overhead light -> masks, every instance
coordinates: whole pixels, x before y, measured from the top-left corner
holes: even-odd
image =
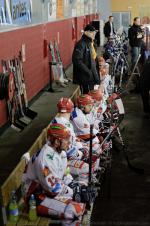
[[[128,6],[128,9],[132,9],[132,6]]]

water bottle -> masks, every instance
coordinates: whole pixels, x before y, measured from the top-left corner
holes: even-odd
[[[32,194],[29,201],[29,220],[31,221],[35,221],[37,218],[36,205],[36,201],[34,195]]]
[[[13,191],[12,190],[11,195],[9,206],[9,221],[13,223],[17,222],[19,217],[19,213],[18,208],[17,199],[15,191]]]
[[[66,176],[70,174],[70,168],[68,166],[65,171],[65,174]]]

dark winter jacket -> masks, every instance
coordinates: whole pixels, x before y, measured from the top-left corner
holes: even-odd
[[[146,89],[150,90],[150,55],[148,59],[147,59],[142,72],[140,78],[140,86],[141,90],[145,90]]]
[[[141,47],[142,43],[142,40],[144,36],[143,32],[140,26],[138,25],[132,24],[134,25],[130,27],[128,31],[128,33],[129,43],[131,47]],[[142,38],[137,38],[138,33],[139,34],[142,34]]]
[[[104,28],[104,33],[105,37],[108,37],[106,38],[110,37],[111,30],[111,26],[109,21],[105,23]],[[113,23],[112,22],[113,34],[115,34],[114,27]]]
[[[83,35],[81,39],[76,43],[73,53],[72,57],[73,67],[73,82],[74,84],[85,85],[92,85],[99,84],[100,82],[100,80],[96,66],[96,63],[94,59],[92,59],[91,50],[91,39],[89,38],[85,35]]]

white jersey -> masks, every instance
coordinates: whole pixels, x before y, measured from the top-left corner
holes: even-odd
[[[78,150],[83,148],[82,143],[77,141],[77,140],[74,130],[72,123],[67,119],[61,116],[62,117],[55,117],[52,121],[51,123],[59,123],[65,126],[70,131],[71,135],[71,144],[69,150],[67,150],[67,157],[69,158],[73,158],[71,157],[75,158],[78,157],[76,158],[80,158],[79,156],[79,152]]]
[[[96,116],[96,109],[94,106],[91,111],[89,112],[91,113],[85,114],[86,119],[88,120],[90,124],[94,124],[94,123]]]
[[[72,119],[73,125],[75,129],[75,132],[77,136],[86,134],[90,134],[90,120],[92,121],[92,119],[90,119],[88,122],[88,119],[87,119],[85,114],[78,108],[77,107],[75,108],[74,109],[72,113]],[[93,134],[95,134],[95,136],[98,132],[99,131],[94,128],[93,130]],[[92,117],[94,116],[89,116]]]
[[[65,171],[67,166],[67,162],[66,153],[63,151],[59,154],[51,147],[45,144],[42,149],[35,154],[30,161],[27,168],[27,172],[23,176],[23,186],[22,186],[24,194],[25,200],[28,195],[31,191],[34,193],[34,187],[32,187],[32,182],[34,181],[40,184],[46,192],[46,193],[39,190],[39,195],[41,191],[42,197],[41,202],[37,203],[38,207],[36,213],[42,216],[48,215],[56,217],[60,217],[72,219],[82,216],[84,213],[85,208],[85,204],[72,201],[73,194],[73,190],[67,185],[72,181],[72,176],[68,182],[69,175],[64,176]],[[53,198],[47,197],[46,194],[47,192],[53,195]],[[67,179],[67,184],[66,182]],[[39,198],[40,200],[40,195]]]
[[[44,190],[56,194],[61,192],[64,187],[63,177],[65,173],[65,171],[67,167],[67,157],[65,151],[62,151],[60,154],[47,144],[45,144],[42,149],[37,152],[37,153],[33,155],[29,163],[27,168],[27,172],[24,174],[23,181],[25,183],[31,181],[36,181],[40,183]]]
[[[112,92],[112,84],[111,75],[108,74],[104,76],[100,76],[101,84],[99,85],[104,87],[104,92],[107,99],[108,97]]]
[[[99,122],[100,122],[98,118],[97,109],[98,111],[97,107],[94,106],[91,111],[90,113],[85,115],[90,124],[93,124],[95,129],[98,131],[99,129]]]
[[[90,115],[89,117],[91,121],[89,122],[87,118],[87,114],[86,116],[80,109],[76,107],[72,113],[72,119],[73,123],[77,136],[82,135],[89,135],[90,133],[90,122],[94,122],[91,120],[94,120],[94,116]],[[98,153],[100,152],[99,144],[99,140],[97,136],[93,139],[93,149],[92,147],[93,152]],[[93,133],[94,135],[98,134],[99,130],[95,128],[93,129]],[[90,142],[88,142],[90,141],[86,142],[86,145],[89,149]]]
[[[105,111],[107,110],[107,103],[105,99],[100,106],[100,107],[102,110],[102,114],[106,112]]]

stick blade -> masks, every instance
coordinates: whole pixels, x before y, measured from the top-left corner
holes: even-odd
[[[15,123],[16,124],[11,124],[11,128],[18,132],[21,132],[24,128],[24,127]]]
[[[26,108],[24,114],[25,112],[25,115],[33,120],[38,114],[38,113],[28,108]]]

